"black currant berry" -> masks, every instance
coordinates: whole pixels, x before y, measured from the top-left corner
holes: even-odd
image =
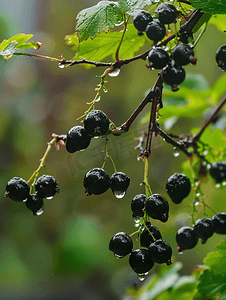
[[[29,195],[29,196],[26,202],[25,203],[28,209],[30,209],[33,213],[33,215],[41,215],[43,212],[42,208],[43,204],[43,198],[40,197],[37,192],[34,194]]]
[[[223,70],[226,71],[226,45],[223,45],[219,47],[216,52],[216,60],[218,67],[219,67]]]
[[[134,272],[138,274],[144,274],[148,272],[153,268],[154,264],[154,263],[151,256],[149,251],[146,249],[137,249],[133,251],[130,253],[129,263]]]
[[[156,11],[157,11],[157,16],[159,20],[162,24],[170,24],[174,22],[175,22],[177,15],[177,11],[175,7],[171,4],[166,2],[159,5]]]
[[[153,20],[152,22],[149,22],[145,30],[147,36],[150,40],[154,41],[155,44],[159,41],[163,39],[166,34],[166,30],[164,25],[157,20]]]
[[[193,228],[192,228],[188,226],[182,226],[178,231],[176,236],[176,240],[178,245],[178,249],[177,247],[178,252],[182,252],[187,249],[191,249],[195,247],[197,245],[198,241],[198,237]]]
[[[138,12],[137,13],[134,17],[133,19],[133,23],[136,29],[140,32],[146,31],[145,30],[149,22],[151,22],[153,19],[151,15],[146,11],[144,10],[142,10]]]
[[[24,200],[28,198],[29,194],[30,187],[28,183],[23,179],[19,177],[13,177],[13,178],[9,180],[6,186],[6,191],[4,195],[6,197],[8,197],[14,201],[18,202],[22,202]]]
[[[38,178],[35,184],[35,188],[37,193],[38,193],[39,197],[52,199],[51,198],[57,193],[59,193],[58,183],[54,177],[49,175],[42,175],[42,176]]]
[[[133,243],[131,237],[127,234],[124,232],[119,232],[112,237],[109,243],[109,250],[113,252],[115,256],[121,258],[132,252],[133,247]]]
[[[133,214],[132,216],[135,218],[136,217],[143,217],[144,215],[144,214],[143,210],[145,205],[146,197],[144,194],[140,194],[136,195],[132,200],[131,203],[131,207]]]
[[[86,174],[84,178],[83,185],[85,188],[85,192],[87,196],[94,194],[95,195],[99,195],[105,192],[109,189],[110,185],[110,178],[106,171],[100,168],[94,168],[89,171]]]
[[[220,162],[216,162],[212,163],[210,170],[210,176],[211,174],[212,178],[214,178],[217,183],[221,183],[224,180],[226,180],[226,162],[224,161],[218,161]]]
[[[86,116],[84,120],[84,127],[87,131],[92,137],[97,136],[102,136],[106,134],[109,128],[109,120],[107,116],[103,111],[97,110],[91,110]]]
[[[172,201],[176,204],[182,203],[181,202],[182,200],[188,196],[191,190],[191,185],[190,180],[186,175],[179,173],[175,173],[169,177],[166,183],[166,191],[170,197]]]
[[[165,241],[161,239],[159,239],[150,244],[149,248],[147,249],[149,250],[153,261],[157,263],[167,263],[165,264],[170,265],[172,264],[171,259],[172,253],[172,249],[170,245]]]
[[[182,43],[186,43],[187,45],[189,38],[193,39],[193,33],[186,30],[181,29],[179,32],[179,38]]]
[[[215,233],[222,234],[226,234],[226,213],[222,212],[220,213],[218,213],[212,217],[212,221],[215,227]]]
[[[150,245],[150,244],[154,242],[154,239],[158,240],[163,238],[162,237],[161,234],[157,227],[156,227],[152,225],[148,226],[148,229],[146,228],[143,229],[140,236],[140,242],[142,247],[144,247],[148,248]]]
[[[184,65],[186,65],[190,63],[194,65],[195,65],[197,60],[196,59],[194,56],[194,52],[192,48],[187,44],[178,44],[174,49],[172,55],[172,57],[177,64],[181,66]]]
[[[209,218],[201,218],[196,221],[194,225],[194,230],[198,237],[202,239],[201,240],[202,244],[206,243],[207,239],[211,237],[214,233],[215,231],[215,227],[212,220]]]
[[[130,179],[125,173],[121,172],[115,172],[110,178],[110,186],[114,195],[117,197],[115,198],[121,198],[124,196],[127,189],[130,183]]]
[[[170,61],[170,58],[167,52],[166,51],[159,47],[154,47],[149,51],[148,55],[148,59],[150,63],[150,67],[156,69],[161,69],[167,65]]]
[[[66,146],[66,150],[70,153],[73,153],[80,150],[86,149],[89,145],[91,140],[91,136],[88,133],[86,129],[82,126],[75,126],[69,130],[67,134]]]
[[[159,221],[166,222],[168,219],[169,206],[168,202],[162,195],[158,194],[154,194],[151,196],[147,198],[145,205],[145,209],[147,213],[151,218],[161,220]]]
[[[165,66],[162,71],[161,74],[161,75],[163,82],[171,86],[172,91],[177,91],[178,89],[177,85],[181,84],[184,81],[185,77],[185,71],[183,67],[178,65],[177,65],[175,61],[172,61],[172,62]]]

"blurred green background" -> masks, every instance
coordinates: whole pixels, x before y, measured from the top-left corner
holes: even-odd
[[[137,160],[138,151],[133,150],[137,143],[134,139],[147,127],[139,122],[148,112],[148,106],[126,134],[120,137],[110,136],[109,152],[115,161],[117,170],[125,172],[131,179],[131,184],[125,197],[120,200],[115,198],[110,189],[103,195],[86,197],[82,183],[84,175],[90,168],[102,166],[104,157],[102,153],[105,141],[101,139],[93,139],[87,150],[69,155],[63,146],[59,152],[53,148],[46,162],[46,169],[40,174],[50,174],[56,178],[61,189],[52,201],[45,200],[44,215],[36,217],[21,204],[4,197],[5,187],[10,178],[18,176],[27,180],[38,166],[52,133],[65,134],[72,127],[79,124],[76,120],[87,108],[86,103],[92,101],[95,95],[95,88],[104,69],[86,69],[82,66],[60,69],[56,63],[39,59],[20,57],[14,57],[8,61],[0,60],[0,108],[1,125],[0,130],[0,188],[2,197],[0,203],[0,299],[90,299],[94,300],[109,299],[123,299],[127,286],[138,283],[136,276],[130,269],[127,257],[117,261],[108,249],[109,240],[116,232],[124,231],[130,234],[135,230],[130,208],[130,203],[134,195],[145,192],[139,185],[143,178],[143,163]],[[75,53],[64,42],[65,35],[74,33],[76,15],[81,9],[94,5],[98,1],[44,0],[0,0],[0,40],[7,39],[18,33],[35,34],[33,39],[44,43],[37,53],[59,58],[63,54],[65,59],[71,59]],[[122,68],[120,76],[113,78],[109,78],[108,93],[104,94],[95,108],[103,110],[115,124],[120,125],[125,121],[143,98],[145,93],[155,82],[157,73],[146,69],[144,61],[138,61]],[[194,266],[201,263],[206,253],[213,250],[222,237],[215,235],[204,245],[199,244],[192,250],[186,252],[181,256],[177,254],[175,236],[177,229],[183,225],[191,225],[190,216],[192,209],[189,205],[195,200],[192,192],[179,207],[170,202],[170,218],[166,225],[156,220],[153,224],[159,228],[164,238],[173,248],[173,260],[182,261],[184,266],[182,270],[183,274],[190,274]],[[226,36],[211,24],[196,49],[197,65],[185,67],[187,74],[201,74],[208,86],[212,86],[223,73],[216,65],[214,57],[216,49],[226,41]],[[181,163],[186,160],[185,156],[174,157],[171,146],[163,142],[158,136],[153,142],[153,152],[150,158],[150,183],[154,193],[162,193],[166,198],[165,185],[167,178],[175,172],[181,172]],[[203,183],[203,191],[207,192],[206,202],[218,212],[225,211],[225,198],[223,190],[216,190],[212,180]],[[171,130],[174,134],[189,133],[191,128],[200,126],[204,121],[204,116],[197,119],[180,119]],[[108,161],[105,169],[111,175],[114,169]],[[158,272],[158,265],[151,272]],[[134,239],[135,248],[139,246]]]

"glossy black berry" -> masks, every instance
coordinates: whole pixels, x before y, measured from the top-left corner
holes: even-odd
[[[152,22],[149,22],[145,30],[147,36],[150,40],[154,41],[155,44],[159,41],[163,39],[166,34],[166,30],[164,25],[157,20],[153,20]]]
[[[171,259],[172,253],[172,249],[170,245],[165,241],[161,239],[159,239],[150,244],[149,248],[147,249],[149,250],[153,261],[157,263],[167,263],[165,264],[170,265],[172,264]]]
[[[87,131],[83,126],[74,126],[68,131],[67,136],[66,145],[66,149],[69,153],[73,153],[77,151],[85,149],[89,146],[91,139],[91,137]]]
[[[209,218],[201,218],[196,221],[194,225],[194,230],[198,237],[202,239],[201,240],[202,244],[206,243],[207,239],[211,237],[214,233],[215,231],[215,227],[212,220]]]
[[[59,193],[58,183],[54,177],[49,175],[42,175],[42,176],[38,178],[35,184],[35,187],[36,191],[40,197],[45,198],[51,198],[57,193]]]
[[[144,247],[148,248],[150,245],[150,244],[154,242],[154,239],[158,240],[163,238],[162,237],[161,234],[157,227],[156,227],[152,225],[148,226],[148,229],[146,228],[143,229],[140,236],[140,242],[142,247]]]
[[[161,69],[167,65],[170,61],[170,58],[167,52],[161,48],[159,47],[154,47],[149,51],[148,56],[148,58],[150,65],[151,68],[157,69]]]
[[[182,252],[187,249],[191,249],[195,247],[197,245],[198,241],[198,237],[193,228],[192,228],[188,226],[182,226],[178,231],[176,236],[176,240],[178,245],[178,252]]]
[[[124,232],[119,232],[112,237],[109,243],[109,250],[111,251],[117,256],[121,258],[132,252],[133,247],[133,243],[131,237],[127,234]]]
[[[149,251],[146,249],[137,249],[133,251],[130,253],[129,263],[134,272],[138,274],[143,274],[148,272],[153,268],[154,264],[154,263],[151,256]]]
[[[28,197],[26,202],[25,203],[27,208],[33,212],[33,215],[38,215],[42,214],[43,210],[42,211],[43,202],[43,198],[42,198],[37,194],[39,193],[36,193],[29,195],[29,197]]]
[[[216,52],[216,60],[218,67],[219,67],[223,70],[226,71],[226,45],[223,45],[219,47]]]
[[[186,175],[179,173],[175,173],[169,177],[166,183],[166,191],[170,197],[172,201],[176,204],[182,203],[181,202],[182,200],[188,196],[191,190],[191,185],[190,180]]]
[[[85,192],[87,196],[92,194],[97,195],[101,194],[105,192],[109,189],[110,185],[110,178],[106,171],[100,168],[94,168],[92,169],[86,173],[84,178],[83,185],[85,188]]]
[[[151,15],[146,11],[144,10],[142,10],[138,12],[137,13],[134,17],[133,19],[133,23],[136,29],[140,32],[146,31],[145,30],[149,22],[151,22],[153,19]]]
[[[144,194],[140,194],[136,195],[132,200],[131,203],[131,207],[133,214],[132,216],[135,218],[136,217],[143,217],[144,215],[144,214],[143,210],[145,205],[146,197]]]
[[[147,198],[145,205],[145,209],[147,213],[151,218],[161,220],[159,221],[166,222],[168,219],[169,206],[168,202],[162,195],[158,194],[154,194],[151,196]]]
[[[114,195],[118,198],[122,198],[124,196],[127,189],[130,183],[130,179],[125,173],[121,172],[115,172],[110,178],[110,186]]]
[[[179,32],[179,38],[182,43],[188,43],[190,37],[191,40],[192,38],[193,40],[193,33],[186,30],[181,29]]]
[[[160,4],[157,9],[157,16],[159,20],[162,24],[170,24],[174,22],[175,22],[177,15],[177,11],[175,7],[171,4],[166,2],[161,4]]]
[[[178,44],[174,49],[172,55],[172,57],[177,64],[181,66],[184,65],[186,65],[190,63],[194,65],[195,63],[196,65],[196,59],[194,56],[194,52],[192,48],[187,44]]]
[[[217,183],[221,183],[224,180],[226,180],[226,162],[224,161],[218,161],[220,162],[216,162],[212,163],[210,170],[210,176],[211,174],[212,178],[214,178]]]
[[[226,234],[226,213],[222,212],[220,213],[218,213],[212,217],[212,221],[215,227],[215,233],[222,234]]]
[[[178,89],[177,85],[181,84],[184,81],[185,77],[185,71],[183,67],[178,65],[177,65],[175,61],[172,61],[172,62],[165,66],[162,71],[161,74],[161,75],[163,82],[171,86],[172,91],[177,91]]]
[[[107,116],[103,111],[97,110],[91,110],[86,116],[84,120],[84,127],[87,131],[92,137],[97,136],[101,136],[106,134],[109,128],[109,120]]]
[[[13,178],[9,180],[6,186],[6,191],[4,195],[6,197],[8,197],[14,201],[18,202],[22,202],[24,200],[28,198],[29,194],[30,187],[28,183],[23,179],[19,177],[13,177]]]

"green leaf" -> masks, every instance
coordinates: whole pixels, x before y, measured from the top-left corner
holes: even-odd
[[[225,14],[226,12],[226,1],[224,0],[190,0],[190,2],[194,8],[200,9],[211,14]]]
[[[123,13],[119,6],[118,2],[108,1],[100,1],[98,4],[89,8],[85,9],[78,13],[77,18],[76,16],[77,21],[75,30],[78,32],[78,37],[80,42],[89,38],[95,38],[97,34],[103,31],[107,32],[111,28],[122,23],[124,19]]]
[[[225,273],[221,275],[221,274],[216,275],[212,270],[206,269],[200,277],[200,281],[197,288],[198,288],[198,292],[204,297],[201,299],[206,299],[206,297],[211,297],[209,298],[216,297],[217,292],[218,293],[220,293],[220,299],[224,299],[221,297],[225,296],[224,297],[226,296],[226,278]]]
[[[222,274],[224,273],[226,277],[226,241],[224,241],[217,245],[216,250],[216,251],[208,253],[208,254],[204,260],[204,262],[207,266],[211,268],[212,272],[215,274]]]
[[[34,35],[30,34],[25,34],[21,33],[14,36],[7,40],[3,40],[1,44],[0,45],[0,55],[4,56],[5,60],[9,59],[16,51],[18,49],[26,49],[24,50],[31,48],[39,49],[40,48],[42,44],[41,43],[36,41],[27,43],[27,41]]]
[[[178,270],[182,268],[182,264],[178,262],[177,262],[170,266],[165,266],[161,271],[156,281],[150,285],[145,286],[143,290],[141,290],[142,294],[136,299],[140,300],[151,300],[161,293],[174,285],[178,280],[179,276],[177,272]]]
[[[219,149],[226,149],[226,140],[223,132],[221,129],[217,128],[213,130],[209,129],[211,128],[206,128],[202,135],[201,136],[200,141],[204,143],[209,145],[211,147]],[[192,132],[193,134],[193,131]]]
[[[210,23],[213,24],[222,32],[225,30],[226,26],[226,19],[225,15],[217,15],[213,16],[210,20]]]
[[[157,3],[153,0],[121,0],[119,3],[119,7],[123,10],[130,15],[134,16],[135,15],[137,11],[142,10],[145,6],[155,4]]]
[[[88,60],[96,61],[95,60],[102,61],[105,57],[112,56],[115,60],[115,53],[122,36],[122,32],[110,32],[106,33],[102,32],[93,40],[89,39],[80,43],[76,34],[72,35],[66,37],[66,43],[69,45],[73,45],[73,49],[77,52],[74,59],[80,59],[83,57]],[[135,52],[139,50],[143,46],[145,42],[145,37],[137,35],[137,32],[133,25],[129,25],[119,52],[119,57],[122,59],[133,57]]]

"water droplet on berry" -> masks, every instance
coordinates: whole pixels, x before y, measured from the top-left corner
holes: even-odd
[[[60,63],[58,64],[59,68],[62,68],[62,70],[65,66],[66,65]]]
[[[95,139],[99,138],[99,136],[94,136]]]
[[[226,181],[223,181],[222,184],[224,186],[226,186]]]
[[[109,76],[112,77],[117,77],[120,73],[120,69],[118,68],[116,68],[113,72],[109,73]]]
[[[27,198],[22,201],[24,202],[28,201],[27,200]]]
[[[40,208],[35,214],[38,216],[42,214],[44,212],[42,208]]]
[[[155,70],[152,66],[151,70]]]
[[[124,197],[126,193],[125,191],[121,192],[122,191],[114,191],[114,194],[116,198],[120,199]]]
[[[183,253],[183,251],[177,253],[180,254],[182,255]]]
[[[179,149],[178,151],[177,147],[174,147],[173,149],[173,153],[174,157],[178,157],[180,154]]]
[[[204,156],[208,154],[208,150],[204,150],[203,153]]]
[[[196,197],[199,197],[200,196],[200,192],[196,192]]]
[[[116,254],[114,254],[114,255],[116,259],[120,259],[124,257]]]
[[[50,200],[54,197],[52,196],[48,197],[45,198],[48,200]]]
[[[164,141],[166,141],[164,137],[163,140]]]
[[[221,183],[220,185],[219,183],[215,185],[216,188],[220,188],[221,187]]]
[[[144,281],[145,278],[148,274],[148,272],[140,274],[137,274],[140,281]]]
[[[211,168],[211,164],[207,164],[207,169],[210,169]]]
[[[101,96],[97,96],[99,97],[95,100],[95,102],[99,102],[101,100]]]

